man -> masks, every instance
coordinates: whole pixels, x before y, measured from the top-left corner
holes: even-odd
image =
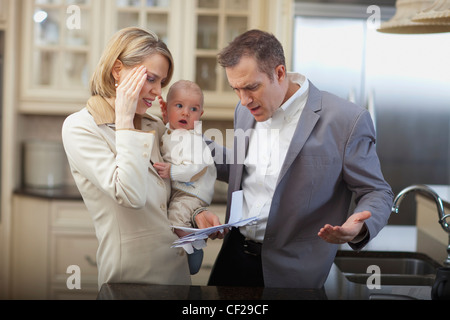
[[[219,63],[225,68],[229,83],[241,100],[235,111],[235,133],[251,131],[243,149],[236,133],[234,160],[218,166],[218,177],[229,182],[228,202],[234,192],[242,189],[244,198],[243,217],[259,216],[256,224],[233,230],[227,234],[211,274],[209,285],[228,286],[251,286],[313,288],[322,288],[330,270],[339,244],[348,243],[355,250],[362,249],[385,225],[389,217],[394,195],[383,177],[375,147],[375,135],[372,120],[366,110],[326,92],[320,91],[301,74],[287,73],[282,45],[273,35],[257,30],[251,30],[238,37],[219,54]],[[217,224],[217,219],[211,212],[203,211],[193,217],[200,228]],[[276,132],[275,136],[261,146],[263,132]],[[267,159],[260,163],[249,160],[257,152],[257,159]],[[355,210],[349,214],[353,195],[355,200]],[[244,161],[238,161],[243,152]],[[229,219],[230,204],[226,212]]]

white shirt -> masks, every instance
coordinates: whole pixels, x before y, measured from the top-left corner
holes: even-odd
[[[291,81],[300,85],[300,89],[275,112],[271,119],[264,122],[258,122],[250,135],[249,147],[244,164],[243,182],[242,186],[244,198],[243,211],[243,219],[258,216],[259,220],[252,225],[240,228],[241,233],[247,238],[259,242],[263,242],[272,200],[278,181],[279,174],[298,123],[299,119],[307,101],[309,89],[309,83],[304,75],[296,73],[289,73],[288,76]]]

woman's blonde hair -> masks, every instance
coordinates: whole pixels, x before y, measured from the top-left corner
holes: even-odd
[[[107,98],[115,97],[116,93],[115,83],[115,79],[112,74],[113,68],[117,60],[120,60],[125,67],[130,68],[134,67],[143,63],[146,58],[153,54],[160,54],[167,58],[169,62],[169,68],[167,77],[162,84],[162,87],[166,87],[171,81],[173,74],[174,64],[172,55],[164,42],[160,40],[156,34],[139,28],[131,27],[118,31],[111,39],[106,47],[93,75],[91,81],[91,92],[92,96],[98,95]]]

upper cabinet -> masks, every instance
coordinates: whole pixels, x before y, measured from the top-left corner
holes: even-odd
[[[89,96],[89,82],[95,63],[98,58],[98,38],[100,30],[96,23],[100,7],[99,2],[91,0],[25,0],[22,41],[21,88],[21,101],[20,108],[22,112],[39,113],[64,113],[69,112],[75,108],[80,109],[80,102],[86,101]]]
[[[190,15],[192,20],[191,22],[195,29],[190,31],[191,37],[190,36],[193,62],[191,61],[193,68],[187,76],[200,85],[204,92],[205,96],[205,117],[210,116],[217,118],[232,118],[235,107],[238,101],[237,97],[230,88],[224,69],[218,65],[217,58],[218,52],[239,35],[249,29],[260,27],[260,18],[262,14],[261,0],[199,0],[194,2],[194,13]],[[191,38],[193,34],[195,38]]]
[[[94,0],[22,0],[24,14],[22,18],[24,27],[22,33],[21,87],[19,109],[20,113],[59,115],[65,115],[81,109],[85,104],[90,95],[89,82],[104,47],[111,36],[117,31],[126,27],[135,26],[154,31],[169,47],[173,55],[175,63],[175,71],[173,81],[185,79],[197,82],[205,92],[205,118],[224,119],[232,119],[235,106],[239,100],[229,87],[224,70],[217,63],[217,53],[238,35],[247,30],[254,28],[264,29],[277,34],[275,29],[285,21],[286,16],[274,15],[273,10],[276,6],[292,6],[294,0]],[[150,112],[159,114],[159,109],[155,106]],[[285,35],[284,29],[279,34]]]
[[[177,62],[182,58],[179,56],[183,54],[183,38],[184,14],[185,0],[107,0],[104,5],[105,17],[105,36],[103,40],[105,44],[113,34],[121,29],[128,27],[138,27],[152,31],[167,44],[174,58],[175,64],[174,79],[179,79],[183,78],[182,65]]]
[[[112,24],[108,27],[114,31],[131,26],[138,26],[145,29],[151,30],[157,34],[163,41],[167,42],[169,39],[171,14],[175,1],[165,0],[117,0],[112,2],[110,9],[112,9],[112,15],[110,15]]]

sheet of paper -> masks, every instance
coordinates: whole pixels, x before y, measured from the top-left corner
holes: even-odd
[[[229,223],[222,225],[214,227],[203,229],[189,228],[173,226],[173,228],[181,230],[186,232],[190,234],[181,238],[177,240],[173,243],[172,247],[182,247],[189,253],[193,251],[193,246],[197,249],[201,245],[201,241],[206,239],[212,234],[219,232],[223,233],[225,229],[228,229],[242,227],[252,223],[258,220],[258,218],[254,217],[243,220],[242,221],[243,198],[243,191],[238,191],[233,193],[232,198],[232,204],[230,210],[230,216]]]
[[[232,201],[230,211],[230,216],[229,223],[231,224],[236,223],[242,220],[243,202],[243,191],[241,190],[237,191],[232,194]]]

